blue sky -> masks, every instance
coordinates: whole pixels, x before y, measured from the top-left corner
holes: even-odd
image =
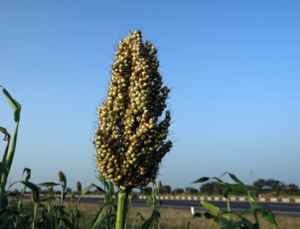
[[[67,176],[68,186],[75,190],[78,179],[84,188],[92,183],[99,184],[96,178],[94,159],[95,151],[92,144],[94,123],[97,119],[95,110],[105,99],[107,87],[110,80],[110,71],[117,43],[131,31],[142,29],[143,40],[149,39],[158,49],[160,68],[165,84],[173,88],[168,104],[173,113],[170,138],[175,141],[173,150],[164,158],[158,179],[173,188],[200,187],[189,183],[203,176],[219,176],[226,171],[233,173],[247,184],[251,183],[250,168],[253,172],[254,180],[271,178],[300,186],[299,174],[300,130],[300,29],[300,1],[150,1],[11,1],[5,0],[0,2],[0,82],[22,106],[17,148],[10,175],[12,182],[22,180],[22,172],[25,167],[32,169],[31,182],[38,183],[49,181],[58,182],[58,171],[62,170]],[[14,126],[12,110],[2,94],[0,98],[1,110],[1,125],[13,134]],[[6,143],[0,140],[0,149],[4,149]],[[14,185],[20,189],[22,185]]]

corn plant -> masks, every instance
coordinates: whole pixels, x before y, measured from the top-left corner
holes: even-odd
[[[215,177],[212,178],[216,180],[214,182],[221,185],[223,189],[223,196],[227,201],[227,211],[222,212],[219,208],[211,204],[201,200],[201,203],[204,207],[217,215],[214,215],[208,212],[204,213],[195,213],[188,223],[188,227],[189,229],[190,222],[196,217],[208,219],[212,219],[218,224],[223,227],[220,229],[225,229],[229,228],[236,229],[260,229],[258,218],[258,214],[265,220],[271,223],[275,229],[278,229],[277,223],[274,216],[273,212],[267,209],[263,206],[257,204],[257,200],[255,196],[244,183],[242,183],[234,174],[228,173],[232,180],[236,182],[236,184],[230,184],[223,181],[219,178]],[[248,196],[251,207],[245,210],[240,214],[231,211],[229,199],[228,194],[228,188],[235,192]],[[251,211],[255,219],[255,223],[252,223],[244,217]],[[207,177],[203,177],[193,182],[194,183],[200,183],[208,181],[211,178]],[[237,220],[234,221],[232,216],[233,214],[238,216]],[[222,176],[226,174],[225,172]]]
[[[16,123],[16,125],[14,133],[11,140],[9,133],[8,135],[8,133],[5,128],[1,127],[0,126],[0,131],[4,133],[6,137],[3,139],[8,141],[7,147],[6,147],[2,161],[0,164],[0,211],[4,209],[5,209],[8,204],[8,202],[7,198],[5,194],[5,187],[7,180],[8,175],[12,164],[15,151],[16,147],[17,139],[18,128],[20,119],[21,105],[15,100],[12,97],[1,85],[0,87],[1,89],[12,108],[14,112],[14,120]]]
[[[111,72],[112,74],[106,101],[98,109],[99,126],[95,133],[95,139],[94,143],[97,153],[97,163],[98,169],[105,179],[110,179],[114,185],[118,187],[118,207],[116,228],[123,229],[125,224],[125,212],[128,195],[134,187],[146,187],[148,183],[156,179],[158,173],[160,162],[167,152],[169,152],[172,146],[172,142],[166,140],[171,119],[170,109],[165,112],[165,118],[159,122],[159,119],[166,107],[166,101],[169,96],[170,89],[166,86],[162,87],[163,83],[162,78],[158,70],[159,64],[157,57],[157,49],[148,41],[142,43],[142,35],[140,30],[130,34],[119,42]]]

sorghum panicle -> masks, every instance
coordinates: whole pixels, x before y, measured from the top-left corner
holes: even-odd
[[[172,141],[166,141],[171,119],[171,115],[169,110],[166,111],[164,120],[160,122],[158,120],[166,107],[166,100],[168,99],[170,90],[167,86],[162,87],[163,83],[162,78],[158,70],[159,64],[157,57],[157,49],[148,41],[142,43],[142,35],[140,30],[130,34],[119,42],[111,72],[111,81],[109,85],[109,91],[107,95],[107,100],[98,108],[99,127],[96,131],[94,144],[97,151],[97,160],[96,164],[101,174],[107,179],[111,179],[114,185],[118,186],[120,193],[129,193],[133,187],[144,187],[156,178],[161,160],[172,147]]]

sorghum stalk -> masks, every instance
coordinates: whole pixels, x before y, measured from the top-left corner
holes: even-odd
[[[35,229],[36,227],[37,214],[39,201],[39,193],[35,191],[32,190],[31,193],[31,199],[34,203],[34,214],[32,228]]]
[[[16,124],[14,132],[10,142],[8,144],[3,157],[2,162],[7,169],[10,171],[13,160],[16,147],[17,139],[18,129],[20,118],[21,106],[17,101],[13,99],[9,93],[1,86],[0,86],[6,98],[10,104],[14,112],[14,120]],[[8,203],[7,198],[5,194],[5,187],[9,173],[2,173],[1,171],[0,176],[0,210],[5,209]]]
[[[65,196],[66,182],[66,178],[63,172],[61,171],[59,171],[58,176],[59,176],[59,180],[62,184],[61,199],[61,206],[63,206],[63,204]],[[60,219],[60,228],[62,225],[62,219]]]
[[[105,179],[110,179],[117,188],[120,194],[119,202],[120,206],[126,206],[127,196],[134,187],[146,187],[148,183],[154,180],[157,176],[160,162],[167,152],[169,152],[172,146],[172,141],[166,141],[171,118],[170,110],[166,111],[164,120],[160,122],[158,120],[166,107],[166,101],[169,95],[170,89],[166,86],[162,87],[163,83],[162,78],[158,70],[159,64],[157,57],[157,49],[148,41],[142,43],[142,35],[140,30],[130,34],[119,42],[111,72],[112,74],[106,101],[98,109],[99,126],[95,133],[95,141],[93,142],[97,151],[97,163],[98,169]],[[124,228],[120,223],[116,228]],[[117,219],[118,223],[124,221]],[[117,217],[122,217],[119,212]]]

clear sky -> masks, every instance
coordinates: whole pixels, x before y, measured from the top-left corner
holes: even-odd
[[[23,180],[22,172],[25,167],[32,169],[31,181],[35,183],[50,181],[58,182],[58,171],[62,170],[67,176],[68,186],[75,190],[78,179],[84,188],[93,183],[101,185],[95,177],[95,151],[92,143],[97,106],[105,100],[116,44],[131,32],[141,28],[144,42],[147,38],[158,47],[158,55],[165,84],[173,88],[168,104],[172,111],[171,138],[175,141],[172,151],[164,157],[158,179],[165,185],[183,188],[190,186],[191,182],[203,176],[219,176],[226,171],[233,173],[247,184],[251,184],[250,168],[253,172],[253,180],[271,178],[300,186],[300,139],[300,5],[300,1],[198,1],[132,1],[57,1],[17,1],[1,0],[0,5],[0,82],[22,106],[17,148],[10,175],[12,182]],[[1,91],[0,98],[0,126],[5,127],[12,134],[15,126],[12,110]],[[0,149],[4,151],[5,143],[0,135]],[[22,185],[15,185],[19,190]],[[199,188],[199,184],[191,186]]]

